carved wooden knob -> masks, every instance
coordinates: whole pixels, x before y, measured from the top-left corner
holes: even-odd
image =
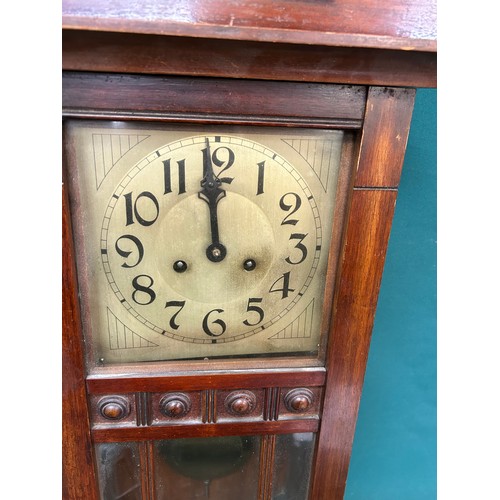
[[[302,388],[298,389],[294,389],[288,392],[285,397],[285,405],[289,411],[299,413],[307,411],[311,407],[314,400],[313,393],[309,389]]]
[[[239,416],[248,414],[252,412],[255,407],[256,401],[256,397],[252,392],[246,391],[236,391],[231,393],[226,397],[225,402],[225,406],[227,410],[231,413]]]
[[[111,397],[106,397],[100,400],[98,404],[98,409],[100,414],[105,418],[111,420],[119,420],[127,416],[130,412],[130,408],[128,400],[122,397],[118,396],[113,396]]]
[[[190,411],[191,407],[191,403],[190,399],[186,394],[180,393],[172,393],[164,396],[160,401],[159,405],[161,413],[164,415],[171,418],[178,418],[186,415]]]

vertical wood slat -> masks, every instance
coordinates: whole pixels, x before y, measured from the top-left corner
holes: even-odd
[[[272,434],[273,435],[265,435],[261,436],[261,444],[259,466],[258,500],[271,500],[273,487],[273,478],[275,455],[276,439],[276,435]]]
[[[141,490],[142,500],[155,500],[154,472],[154,451],[153,449],[154,445],[152,441],[146,441],[138,444],[141,476]]]
[[[369,190],[356,190],[353,194],[350,220],[346,240],[347,252],[343,263],[338,295],[334,314],[332,335],[329,348],[329,365],[316,462],[311,500],[339,500],[343,498],[363,381],[364,377],[378,292],[382,275],[383,265],[396,198],[396,191]]]
[[[321,427],[319,433],[310,496],[311,500],[339,500],[343,499],[372,331],[384,263],[397,196],[397,191],[414,101],[414,90],[394,89],[390,99],[382,98],[385,89],[376,88],[369,90],[366,112],[366,124],[360,146],[356,176],[352,193],[343,246],[341,265],[334,300],[334,307],[327,354],[327,377]]]
[[[359,158],[355,184],[359,187],[398,187],[406,148],[415,96],[415,89],[399,88],[371,87],[369,90],[365,113]]]
[[[63,238],[62,269],[62,288],[63,292],[62,301],[62,365],[63,369],[62,380],[62,453],[63,472],[62,497],[66,499],[77,500],[97,500],[99,496],[94,466],[93,450],[90,433],[90,424],[84,380],[83,353],[80,326],[80,315],[77,295],[76,276],[68,197],[66,190],[63,184],[62,234]]]

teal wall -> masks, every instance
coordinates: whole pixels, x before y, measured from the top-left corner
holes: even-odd
[[[379,299],[345,495],[345,499],[368,500],[424,500],[436,498],[436,165],[436,105],[437,91],[433,89],[418,89],[415,106]]]

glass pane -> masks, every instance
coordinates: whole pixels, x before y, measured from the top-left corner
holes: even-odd
[[[97,466],[101,496],[101,500],[142,500],[141,488],[139,455],[137,447],[137,443],[102,443],[96,445]]]
[[[157,500],[183,500],[200,499],[223,500],[256,500],[258,488],[260,438],[244,436],[227,436],[208,438],[190,438],[160,441],[155,444],[155,483]]]
[[[309,485],[315,440],[315,433],[296,433],[294,434],[285,434],[277,436],[273,486],[273,500],[306,500],[308,496]]]

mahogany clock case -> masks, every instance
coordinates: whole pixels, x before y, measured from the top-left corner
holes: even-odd
[[[96,443],[140,442],[141,482],[144,496],[156,488],[150,464],[154,461],[153,441],[163,438],[267,435],[258,472],[259,498],[269,497],[270,466],[276,457],[276,436],[292,433],[317,433],[309,491],[310,498],[342,498],[376,304],[415,95],[414,89],[264,81],[103,74],[65,71],[63,78],[63,114],[66,121],[93,120],[208,126],[237,126],[344,131],[332,237],[326,273],[321,328],[321,347],[316,355],[273,358],[150,362],[108,365],[90,362],[81,326],[88,322],[89,309],[80,309],[78,290],[85,278],[84,257],[75,241],[81,241],[80,224],[75,208],[75,186],[67,182],[74,164],[74,153],[65,139],[65,170],[63,224],[64,251],[63,340],[66,391],[63,406],[69,417],[64,421],[67,452],[65,483],[68,498],[78,498],[83,490],[89,498],[98,498],[93,455]],[[179,393],[193,397],[195,411],[172,424],[157,412],[164,394]],[[235,391],[254,394],[256,413],[242,416],[223,403]],[[290,409],[289,399],[298,394],[297,407],[309,398],[304,411]],[[124,420],[103,419],[103,414],[119,412],[126,407]],[[75,428],[74,422],[86,423]]]

